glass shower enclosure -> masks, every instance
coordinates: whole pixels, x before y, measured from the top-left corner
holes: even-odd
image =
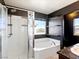
[[[18,13],[16,9],[10,10],[14,13],[8,14],[8,11],[6,7],[0,4],[0,59],[34,59],[34,50],[33,52],[34,44],[34,12],[30,11],[27,11],[27,15],[24,16],[20,15],[15,15],[15,12]]]
[[[0,4],[0,59],[7,59],[8,58],[7,55],[7,8],[4,6]]]

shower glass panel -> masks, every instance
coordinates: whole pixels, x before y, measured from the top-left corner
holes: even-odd
[[[0,33],[2,29],[2,8],[0,6]]]
[[[0,59],[7,59],[7,48],[6,50],[7,44],[7,39],[6,38],[7,30],[6,25],[7,27],[7,20],[6,22],[7,16],[7,8],[4,6],[0,4]]]
[[[27,59],[28,55],[27,57],[28,49],[28,39],[27,26],[27,16],[25,17],[23,16],[13,15],[12,14],[8,16],[8,24],[10,24],[12,25],[8,26],[8,35],[11,33],[12,33],[11,36],[8,36],[8,55],[8,59]],[[10,20],[11,22],[12,23],[9,22]],[[11,28],[10,29],[10,27],[11,27]],[[11,30],[11,31],[10,32],[10,30]]]
[[[1,57],[1,49],[2,51],[1,47],[2,43],[1,45],[2,41],[1,43],[2,39],[1,41],[2,37],[2,5],[0,3],[0,59]]]
[[[2,5],[0,5],[0,59],[28,59],[28,31],[27,27],[28,29],[27,22],[27,15],[23,16],[14,15],[12,14],[8,14],[7,11],[8,11],[7,8]],[[9,34],[12,33],[11,35]]]
[[[13,12],[8,14],[8,11],[6,7],[0,4],[0,59],[34,59],[34,48],[33,50],[34,46],[34,12],[30,11],[32,12],[30,16],[30,14],[27,16],[26,14],[28,13],[24,13],[22,14],[24,15],[20,14],[20,9],[19,12],[17,11],[16,10],[14,14]],[[19,14],[21,15],[18,15]]]

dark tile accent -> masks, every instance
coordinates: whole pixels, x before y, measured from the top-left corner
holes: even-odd
[[[59,36],[53,35],[49,35],[46,37],[49,37],[57,40],[61,40],[62,38],[62,36],[58,35]]]
[[[35,35],[35,39],[42,38],[46,38],[46,35]]]
[[[4,5],[5,5],[5,4],[4,0],[0,0],[0,3]]]
[[[18,10],[19,9],[8,8],[8,14],[16,15],[20,16],[27,17],[27,11]],[[12,10],[17,10],[15,12],[10,11]]]
[[[72,18],[68,16],[70,14],[66,14],[65,16],[64,14],[64,34],[63,45],[66,46],[70,46],[75,44],[79,42],[79,36],[74,36],[73,33],[73,21],[75,17]],[[79,16],[78,14],[76,17]]]
[[[48,19],[48,15],[36,12],[35,13],[35,20],[38,20],[40,17],[40,20],[45,19],[44,21],[46,21],[46,25],[47,27],[48,22],[47,24]],[[41,38],[45,38],[48,31],[48,28],[46,27],[46,34],[42,35],[35,35],[35,39]]]
[[[35,19],[38,18],[48,19],[48,15],[36,12],[35,13]]]

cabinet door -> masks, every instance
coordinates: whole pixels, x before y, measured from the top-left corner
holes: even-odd
[[[62,55],[59,55],[59,59],[70,59]]]

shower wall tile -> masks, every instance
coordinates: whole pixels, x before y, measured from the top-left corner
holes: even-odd
[[[50,18],[49,19],[47,23],[47,27],[48,25],[47,29],[48,31],[46,36],[50,38],[57,39],[57,40],[61,40],[62,41],[64,34],[64,28],[63,30],[64,26],[64,20],[63,16],[58,16]]]
[[[62,33],[62,25],[63,27],[62,22],[62,18],[60,17],[56,17],[54,18],[50,18],[49,21],[49,35],[53,35],[56,36],[60,35],[61,37]]]

